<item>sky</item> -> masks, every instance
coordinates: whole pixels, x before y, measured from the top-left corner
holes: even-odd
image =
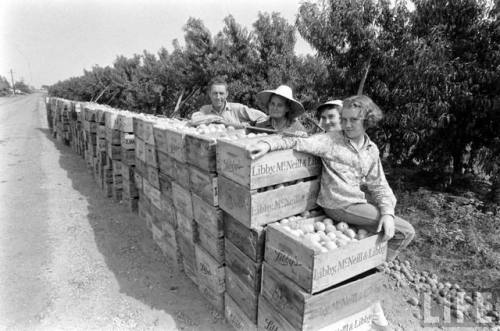
[[[172,41],[177,38],[183,45],[184,35],[182,28],[190,16],[201,19],[213,35],[222,30],[224,17],[230,14],[234,16],[237,22],[250,30],[257,19],[258,12],[279,12],[290,24],[294,23],[301,0],[99,0],[1,0],[0,5],[0,75],[11,81],[10,70],[13,70],[15,82],[22,79],[28,84],[37,88],[43,85],[50,85],[62,80],[83,74],[83,69],[90,69],[96,64],[102,66],[111,65],[118,55],[132,56],[146,50],[154,54],[162,47],[172,51]],[[301,54],[313,53],[313,49],[297,35],[296,53]]]

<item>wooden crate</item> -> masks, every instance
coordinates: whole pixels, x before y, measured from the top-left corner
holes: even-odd
[[[138,197],[138,190],[133,180],[131,181],[124,179],[123,179],[122,183],[122,187],[123,193],[122,191],[123,199],[133,199]]]
[[[225,260],[226,264],[252,291],[258,294],[260,290],[261,280],[261,267],[262,263],[255,262],[246,255],[228,240],[226,238],[225,243]]]
[[[112,129],[108,127],[106,127],[106,139],[108,142],[109,143],[113,145],[121,145],[121,132],[118,130]]]
[[[223,293],[225,290],[225,273],[224,266],[218,262],[208,253],[201,247],[195,243],[195,248],[196,260],[198,279],[199,283],[202,283],[214,290],[217,293]]]
[[[242,310],[226,292],[225,297],[225,317],[228,322],[235,330],[240,331],[257,331],[257,327],[256,322],[249,319]]]
[[[115,160],[121,160],[121,154],[122,150],[121,145],[110,145],[108,142],[107,147],[107,153],[110,159]]]
[[[142,161],[145,162],[146,162],[146,145],[144,141],[136,137],[135,142],[135,154],[137,159]]]
[[[131,133],[121,133],[120,138],[120,144],[124,150],[134,150],[135,148],[135,135]]]
[[[258,226],[251,228],[247,227],[235,219],[227,213],[223,213],[224,225],[224,234],[225,238],[238,248],[255,262],[261,262],[264,256],[265,236],[264,227]]]
[[[147,168],[146,163],[141,160],[137,159],[136,160],[135,167],[135,171],[139,173],[142,177],[147,178]]]
[[[134,117],[133,120],[133,131],[136,136],[136,138],[140,138],[138,139],[144,140],[143,133],[144,131],[143,127],[143,122],[142,118],[138,117]]]
[[[131,167],[122,162],[121,169],[121,173],[123,180],[127,180],[128,181],[133,182],[134,171],[134,167]]]
[[[203,171],[194,166],[189,166],[189,175],[190,187],[191,191],[201,198],[209,204],[213,206],[218,206],[218,193],[217,174]]]
[[[172,226],[177,227],[177,218],[175,208],[173,204],[173,201],[169,198],[171,197],[165,197],[162,193],[161,196],[161,210],[164,216],[165,220],[171,224]]]
[[[195,245],[191,239],[185,237],[182,233],[178,231],[177,234],[177,241],[180,253],[182,256],[183,265],[185,274],[196,284],[198,284],[196,266]]]
[[[280,314],[277,309],[270,304],[266,299],[261,296],[259,299],[258,326],[258,330],[289,331],[317,330],[322,331],[372,331],[372,323],[374,305],[358,311],[347,317],[319,329],[298,329],[292,326],[287,319]]]
[[[358,241],[349,243],[345,246],[324,253],[316,252],[311,248],[303,244],[301,240],[290,235],[278,224],[269,224],[266,231],[265,261],[291,279],[309,293],[316,293],[382,264],[386,260],[387,248],[387,242],[382,242],[381,235],[374,235]],[[296,221],[301,224],[314,223],[316,218]]]
[[[155,123],[153,118],[145,120],[142,121],[143,125],[143,139],[145,143],[155,146],[154,133],[153,128]]]
[[[175,169],[173,163],[174,159],[166,154],[162,152],[157,152],[159,168],[160,173],[164,174],[172,178],[176,177],[175,176]]]
[[[160,190],[162,194],[170,199],[172,199],[172,181],[171,177],[160,172],[159,174]]]
[[[143,190],[143,176],[140,176],[142,175],[134,170],[134,181],[136,185],[138,190],[141,191]]]
[[[158,166],[157,155],[155,146],[147,143],[145,145],[145,155],[146,161],[145,159],[146,164],[152,166],[156,168],[158,168]]]
[[[188,190],[190,189],[189,169],[187,164],[185,163],[180,162],[174,159],[173,160],[173,166],[174,176],[172,177],[175,181],[176,182],[184,188]]]
[[[149,182],[151,185],[159,190],[160,188],[160,184],[159,173],[158,168],[154,167],[150,165],[147,165],[147,178]]]
[[[296,284],[281,273],[264,262],[263,265],[261,295],[272,305],[297,329],[304,330],[318,330],[353,314],[362,309],[369,307],[378,300],[382,290],[383,275],[373,270],[359,275],[349,280],[315,295],[306,293]]]
[[[123,163],[129,166],[134,166],[136,162],[136,159],[135,150],[131,150],[123,149],[122,147],[121,154],[121,159]]]
[[[167,149],[166,153],[170,156],[178,161],[185,163],[186,162],[185,143],[185,134],[177,130],[168,128],[164,130],[166,131]]]
[[[192,193],[193,214],[195,221],[207,231],[210,232],[213,237],[218,238],[222,237],[224,234],[224,225],[223,212],[220,208],[212,206],[206,202],[196,194]]]
[[[195,218],[194,217],[193,213],[191,193],[175,182],[172,182],[172,198],[174,205],[178,212],[191,219]]]
[[[221,134],[214,133],[212,134],[203,135],[191,134],[187,134],[185,138],[186,154],[186,160],[188,163],[208,172],[214,172],[217,170],[216,165],[216,146],[217,142],[216,138]]]
[[[156,226],[158,225],[153,224],[152,231],[153,235],[153,239],[157,244],[165,257],[166,257],[176,264],[181,266],[182,262],[182,259],[178,251],[176,242],[170,241],[161,230]]]
[[[264,192],[250,191],[246,188],[222,176],[218,177],[219,206],[225,211],[248,227],[253,227],[266,224],[312,209],[316,206],[316,200],[319,190],[319,180],[315,179],[279,188],[269,190]]]
[[[197,226],[194,220],[186,216],[179,212],[177,212],[176,215],[178,231],[179,232],[181,233],[193,243],[197,241],[198,232],[197,231]]]
[[[155,144],[157,151],[158,152],[168,153],[167,146],[167,140],[165,128],[160,127],[158,126],[154,126],[153,128],[153,132]]]
[[[226,291],[231,297],[238,305],[244,313],[249,320],[257,323],[258,302],[259,298],[259,291],[256,291],[248,287],[243,280],[240,279],[234,271],[230,268],[226,266],[225,270],[226,284]]]
[[[252,138],[254,139],[229,140],[219,139],[217,146],[217,171],[219,175],[230,179],[249,189],[255,189],[269,186],[304,178],[315,176],[321,174],[321,159],[306,153],[297,152],[293,150],[287,150],[271,152],[256,160],[251,160],[246,149],[248,144],[257,142],[260,138]]]
[[[143,180],[143,187],[144,195],[152,202],[150,203],[159,209],[163,208],[162,207],[161,202],[161,195],[160,190],[154,187],[147,180]]]
[[[221,238],[216,237],[205,228],[197,223],[197,232],[196,243],[205,249],[215,260],[221,264],[224,263],[224,255],[225,257],[224,250],[225,252],[224,245],[224,237],[219,237]]]
[[[198,287],[202,296],[211,304],[214,309],[221,313],[225,312],[224,311],[224,293],[220,293],[216,291],[212,288],[199,280],[199,274],[198,276]]]

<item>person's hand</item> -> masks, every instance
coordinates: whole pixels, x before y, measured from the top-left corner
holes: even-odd
[[[385,214],[387,215],[382,215],[379,221],[377,232],[380,232],[383,227],[384,232],[383,241],[386,241],[390,239],[394,236],[395,231],[394,216]]]
[[[258,143],[251,145],[247,146],[247,150],[249,154],[250,159],[257,159],[269,152],[270,148],[269,144],[268,144],[264,142],[258,142]]]

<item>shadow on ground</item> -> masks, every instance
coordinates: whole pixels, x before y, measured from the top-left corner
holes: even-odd
[[[175,321],[178,329],[217,330],[231,330],[224,320],[199,293],[197,287],[183,273],[179,271],[175,263],[163,256],[146,227],[136,214],[128,211],[125,205],[114,202],[112,198],[107,198],[97,185],[84,160],[69,147],[55,140],[48,129],[39,128],[55,145],[60,153],[59,164],[67,173],[72,182],[72,187],[86,198],[88,205],[87,220],[93,230],[96,243],[100,253],[105,257],[106,265],[114,274],[120,286],[120,291],[154,309],[163,311],[170,315]]]

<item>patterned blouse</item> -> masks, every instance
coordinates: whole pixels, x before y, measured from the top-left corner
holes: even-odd
[[[262,140],[270,145],[272,151],[292,148],[298,151],[309,153],[321,157],[323,166],[322,171],[320,192],[316,203],[324,208],[335,209],[343,208],[356,203],[367,203],[366,196],[361,187],[365,187],[378,207],[381,214],[394,215],[394,210],[396,203],[396,199],[386,179],[381,163],[377,146],[365,134],[365,140],[363,146],[358,150],[353,146],[348,138],[343,135],[342,131],[337,131],[318,134],[305,138],[290,137],[286,138],[272,137]]]

